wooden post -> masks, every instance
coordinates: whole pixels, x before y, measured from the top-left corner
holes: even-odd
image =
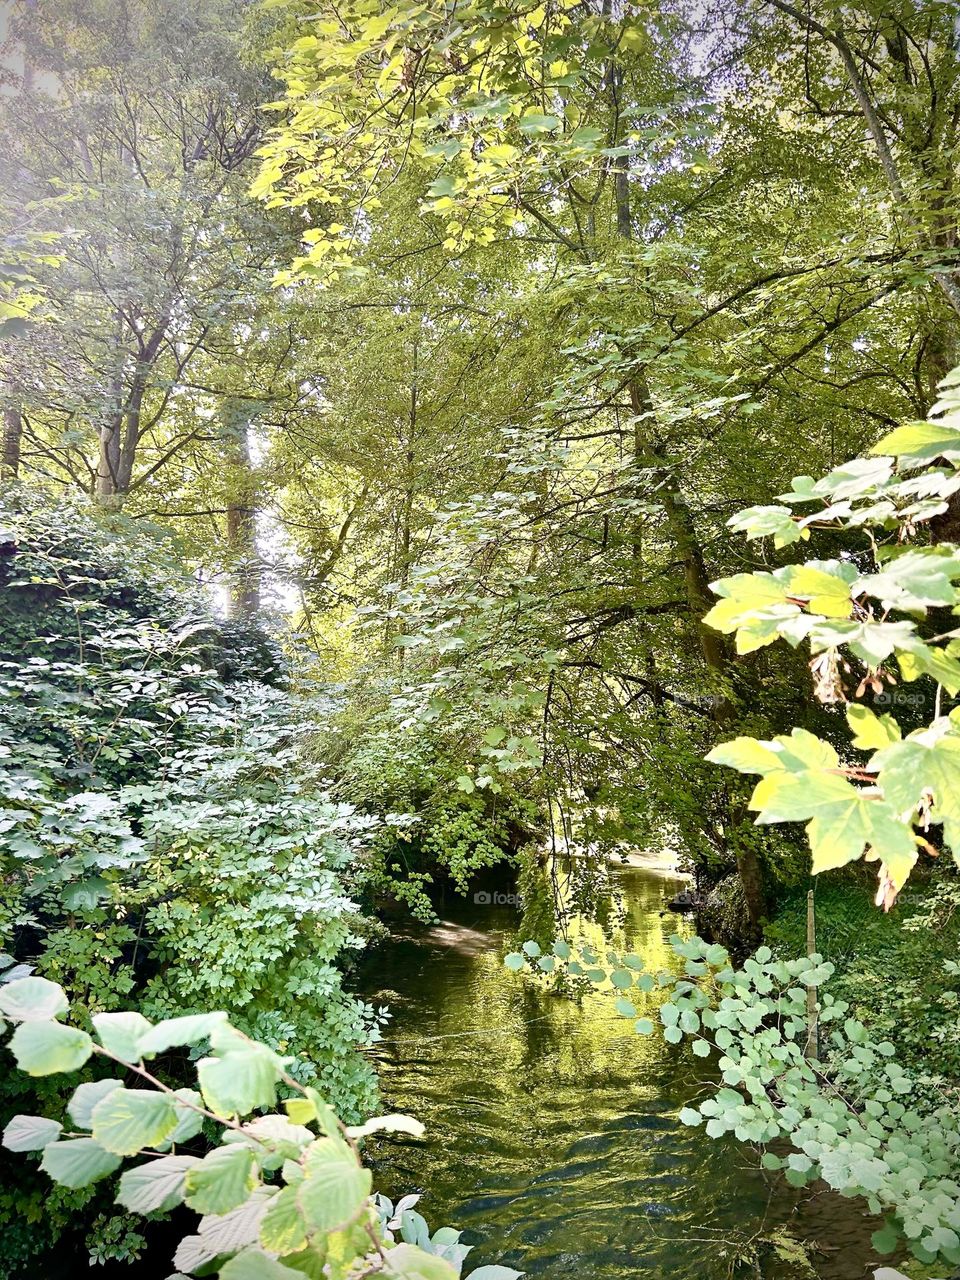
[[[816,985],[808,985],[806,1000],[807,1024],[806,1058],[817,1061],[819,1055],[818,1046],[817,991]],[[815,918],[814,891],[810,889],[807,896],[807,923],[806,936],[808,957],[813,955],[816,951]]]

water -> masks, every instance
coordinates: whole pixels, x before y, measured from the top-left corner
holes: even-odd
[[[645,1274],[663,1280],[723,1280],[732,1275],[850,1280],[870,1274],[870,1232],[880,1225],[853,1203],[826,1193],[793,1192],[776,1177],[759,1172],[752,1152],[731,1140],[716,1142],[677,1121],[677,1109],[701,1094],[711,1066],[655,1036],[638,1037],[605,995],[591,994],[580,1005],[549,995],[502,967],[502,947],[517,927],[516,911],[463,903],[445,910],[442,926],[408,933],[392,941],[373,961],[394,1018],[377,1053],[386,1110],[415,1114],[428,1127],[425,1140],[383,1139],[370,1150],[377,1186],[393,1197],[422,1190],[421,1211],[433,1227],[454,1224],[475,1247],[466,1266],[498,1261],[541,1279],[623,1280]],[[664,908],[679,886],[675,880],[627,868],[618,876],[626,907],[624,940],[655,972],[674,965],[667,939],[679,922]],[[768,1259],[761,1271],[736,1265],[757,1239],[781,1229],[814,1245],[813,1272]]]

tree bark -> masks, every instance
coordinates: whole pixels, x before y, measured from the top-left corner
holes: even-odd
[[[261,607],[261,585],[262,566],[256,542],[259,487],[252,464],[249,445],[249,414],[242,407],[238,409],[229,403],[223,408],[227,419],[224,432],[226,459],[230,468],[226,523],[229,615],[233,618],[251,621]]]
[[[4,410],[4,421],[2,467],[2,480],[12,481],[17,479],[20,465],[23,430],[23,417],[19,407],[9,406]]]
[[[665,461],[660,444],[644,425],[653,421],[654,403],[644,372],[639,372],[630,378],[628,387],[634,422],[634,460],[638,469],[662,468],[663,481],[656,492],[683,565],[685,590],[691,622],[695,629],[708,678],[710,716],[718,726],[729,722],[734,712],[725,690],[728,660],[721,635],[705,625],[703,619],[713,603],[708,569],[691,510],[675,473]],[[753,846],[737,839],[733,804],[727,804],[727,847],[734,855],[752,930],[758,933],[760,924],[767,914],[767,903],[760,860]],[[632,239],[629,179],[622,157],[614,170],[614,191],[617,233],[621,239]],[[614,109],[619,112],[619,70],[614,65],[609,72],[609,82]]]

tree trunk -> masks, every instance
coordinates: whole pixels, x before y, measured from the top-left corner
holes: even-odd
[[[95,486],[96,497],[101,504],[110,505],[116,502],[119,493],[118,480],[120,469],[120,442],[121,420],[120,415],[113,415],[101,425],[99,437],[99,452]]]
[[[2,466],[0,472],[2,479],[9,482],[17,479],[20,465],[23,428],[22,412],[17,407],[9,406],[4,411],[4,424]]]
[[[246,407],[228,404],[224,407],[226,458],[230,469],[226,517],[229,613],[232,618],[251,620],[261,608],[261,579],[262,567],[256,543],[258,499],[258,484],[251,460],[248,435],[250,414]]]
[[[691,622],[696,631],[708,679],[711,717],[718,727],[731,721],[733,711],[726,690],[728,660],[721,635],[702,622],[713,601],[708,570],[691,511],[676,475],[665,462],[660,444],[649,432],[647,425],[653,421],[654,403],[645,375],[639,371],[630,380],[628,388],[634,421],[634,461],[639,469],[662,468],[663,480],[657,493],[683,566],[685,589]],[[752,930],[756,932],[768,912],[760,860],[754,847],[737,839],[732,805],[727,805],[727,846],[734,855]],[[632,238],[629,179],[624,158],[619,158],[613,170],[617,234],[622,240]],[[613,64],[607,76],[614,109],[619,114],[620,70]]]

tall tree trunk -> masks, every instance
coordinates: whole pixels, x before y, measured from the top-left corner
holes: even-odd
[[[2,480],[11,481],[17,479],[20,465],[23,430],[23,417],[19,407],[9,406],[4,409],[4,421],[2,467]]]
[[[691,623],[695,629],[708,678],[711,715],[718,728],[731,720],[734,711],[726,694],[728,660],[721,636],[702,622],[713,602],[707,565],[690,508],[676,475],[663,456],[662,447],[651,432],[655,405],[643,370],[638,370],[631,378],[628,387],[634,422],[634,460],[638,470],[661,468],[663,479],[656,492],[683,566],[684,582]],[[751,928],[755,933],[768,912],[761,865],[755,849],[737,838],[737,822],[733,804],[727,804],[727,846],[735,858]],[[616,159],[613,173],[617,235],[622,239],[632,239],[629,178],[625,157]],[[613,106],[619,120],[620,107],[621,71],[613,62],[607,75]]]
[[[227,545],[229,613],[232,618],[251,620],[260,609],[262,566],[256,542],[259,487],[251,459],[248,434],[251,415],[247,407],[228,402],[224,409],[224,435],[226,459],[229,467],[226,523]]]
[[[116,502],[119,494],[118,481],[120,470],[120,446],[122,418],[117,414],[113,414],[100,426],[98,462],[95,484],[95,492],[97,499],[101,504],[110,505]]]

